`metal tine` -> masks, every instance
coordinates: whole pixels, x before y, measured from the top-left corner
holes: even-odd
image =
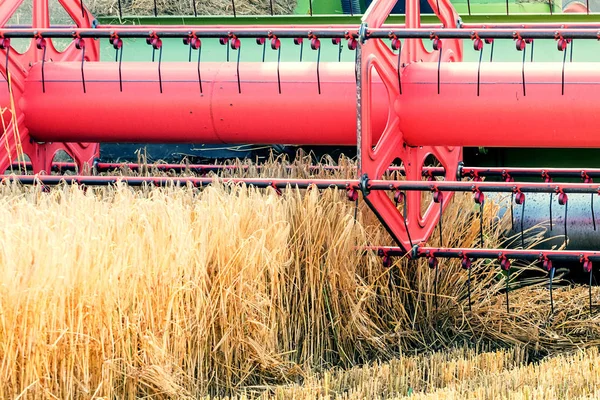
[[[313,16],[313,9],[312,0],[309,0],[309,12],[310,16]]]
[[[303,54],[303,38],[299,37],[301,38],[294,38],[293,40],[295,45],[299,45],[300,47],[299,63],[300,62],[302,62]]]
[[[551,260],[545,258],[543,263],[543,267],[549,272],[549,286],[550,296],[551,310],[551,314],[554,314],[553,290],[553,281],[555,274],[555,269]]]
[[[468,303],[469,311],[472,311],[471,298],[471,277],[472,261],[468,257],[464,256],[461,262],[462,268],[467,270],[468,272],[467,285]]]
[[[36,39],[36,48],[43,51],[41,69],[43,94],[44,93],[46,92],[45,83],[45,71],[44,71],[46,56],[46,49],[47,51],[46,41],[43,37],[39,36]]]
[[[157,17],[158,15],[157,0],[154,0],[154,16]]]
[[[0,50],[6,50],[5,71],[8,91],[9,95],[11,92],[11,88],[9,71],[10,49],[11,47],[10,42],[10,38],[0,38]]]
[[[525,70],[526,50],[525,52],[526,46],[526,42],[524,39],[520,38],[516,40],[516,49],[523,52],[522,67],[522,77],[523,95],[526,96],[525,75]]]
[[[553,0],[548,0],[549,8],[551,17],[553,14]]]
[[[401,96],[402,92],[401,71],[401,63],[402,43],[400,39],[398,39],[394,34],[391,38],[391,47],[393,51],[398,50],[397,61],[397,73],[398,83],[399,93]]]
[[[196,35],[191,33],[189,37],[183,39],[183,44],[189,46],[189,60],[191,63],[191,56],[193,50],[199,50],[198,59],[198,79],[200,87],[200,92],[202,95],[202,87],[200,67],[201,49],[201,40],[195,36]]]
[[[570,40],[571,47],[570,48],[570,61],[572,64],[573,60],[573,52],[574,44],[574,40]]]
[[[76,38],[75,44],[76,48],[82,51],[81,70],[81,71],[83,90],[84,93],[87,93],[86,88],[85,76],[84,72],[85,54],[85,43],[84,39],[80,38]]]
[[[201,59],[202,49],[200,39],[197,39],[198,43],[198,53],[197,68],[199,85],[201,95],[203,92],[201,75]]]
[[[123,90],[122,75],[122,61],[123,47],[123,43],[122,39],[121,39],[116,36],[112,36],[109,40],[115,50],[115,62],[119,62],[118,68],[119,76],[120,92],[124,91]]]
[[[521,209],[520,233],[521,239],[521,244],[523,249],[525,249],[524,240],[524,221],[525,199],[525,194],[518,189],[517,188],[515,195],[515,203],[522,206]]]
[[[564,205],[565,207],[564,225],[564,229],[565,245],[567,245],[568,241],[568,236],[567,227],[568,223],[567,219],[568,215],[568,198],[567,194],[562,191],[562,189],[558,189],[558,201],[560,205]]]
[[[438,312],[438,292],[437,288],[439,267],[439,262],[437,258],[433,256],[430,256],[428,260],[428,264],[430,268],[435,270],[434,281],[434,301],[436,315]]]
[[[443,241],[443,235],[442,237],[443,231],[442,221],[443,219],[443,193],[438,190],[434,190],[433,196],[433,200],[435,203],[439,203],[440,207],[440,216],[438,221],[438,225],[440,238],[440,248],[444,248]]]
[[[407,234],[410,245],[412,249],[414,247],[410,234],[406,220],[407,218],[407,211],[406,196],[404,192],[397,190],[394,195],[395,204],[397,209],[399,203],[403,201],[403,221]]]
[[[80,4],[82,15],[82,17],[85,17],[85,11],[84,4],[83,0],[80,0]]]
[[[192,0],[193,9],[194,17],[197,17],[198,16],[197,11],[196,0]]]
[[[506,14],[507,16],[510,15],[509,10],[509,0],[506,0]]]
[[[590,316],[592,316],[593,309],[592,298],[592,291],[593,271],[593,267],[592,263],[588,258],[587,256],[580,256],[580,261],[583,265],[583,267],[584,271],[589,273],[588,298],[589,296],[589,308]]]
[[[500,256],[501,266],[501,267],[506,273],[505,285],[506,295],[506,308],[507,314],[510,313],[509,294],[509,290],[510,272],[511,264],[509,260],[509,259],[504,256]]]
[[[236,74],[237,72],[238,93],[241,94],[241,90],[240,69],[241,45],[241,41],[238,37],[233,37],[230,42],[230,46],[232,50],[237,51]]]
[[[316,73],[317,75],[318,93],[321,94],[320,71],[320,58],[321,50],[320,41],[316,36],[312,35],[311,38],[311,47],[313,50],[317,50],[317,68]]]
[[[237,17],[235,5],[235,0],[231,0],[232,4],[232,9],[234,18],[235,17]]]
[[[471,5],[470,0],[467,0],[468,14],[469,15],[471,15]]]
[[[535,41],[533,40],[531,40],[531,49],[530,58],[530,62],[533,62],[534,60],[534,49]]]
[[[479,52],[478,72],[477,75],[477,95],[479,98],[480,94],[480,84],[481,66],[483,55],[484,41],[479,38],[475,38],[473,44],[474,50]]]
[[[591,203],[590,201],[591,214],[594,232],[595,231],[597,230],[595,214],[594,207],[594,194],[592,193],[591,192],[590,197]],[[583,181],[585,184],[589,184],[593,183],[593,179],[586,173],[588,172],[583,171],[582,173],[582,177]]]
[[[121,0],[118,0],[118,4],[119,16],[120,21],[122,18],[122,5]]]
[[[161,68],[162,60],[162,41],[156,34],[152,33],[146,40],[147,44],[151,45],[153,50],[152,57],[152,61],[155,62],[155,53],[158,49],[159,54],[158,63],[158,73],[160,93],[163,93],[162,76]]]
[[[277,71],[278,89],[278,93],[281,94],[281,88],[280,71],[280,67],[281,45],[281,41],[277,37],[273,37],[271,40],[271,47],[273,50],[277,50]],[[263,56],[263,61],[264,59],[264,54]]]
[[[483,226],[483,217],[484,207],[485,197],[484,193],[477,189],[476,188],[474,195],[474,202],[480,205],[479,215],[480,223],[480,244],[483,249],[484,247]]]
[[[561,80],[561,91],[562,95],[564,95],[565,89],[565,66],[567,53],[566,50],[568,46],[568,40],[562,38],[558,40],[557,45],[558,50],[563,52],[563,56]]]
[[[441,76],[440,78],[441,70],[442,46],[442,41],[438,38],[437,37],[433,39],[433,48],[434,50],[439,52],[438,62],[437,79],[437,91],[439,95],[440,93],[440,82]]]
[[[270,13],[272,17],[274,14],[273,0],[270,0]]]

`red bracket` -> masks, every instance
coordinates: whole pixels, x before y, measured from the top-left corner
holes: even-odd
[[[31,65],[42,61],[43,57],[57,61],[81,61],[81,51],[82,39],[74,37],[72,43],[63,51],[58,51],[51,40],[38,35],[34,39],[26,52],[20,53],[10,46],[10,39],[1,39],[0,59],[9,59],[6,64],[0,62],[0,73],[10,84],[10,104],[1,104],[7,110],[2,113],[4,131],[0,133],[0,174],[9,169],[13,163],[20,159],[22,153],[30,158],[34,173],[50,172],[53,159],[58,151],[63,150],[73,158],[82,174],[89,170],[99,154],[99,143],[40,143],[31,137],[23,122],[24,116],[19,106],[27,76]],[[82,13],[80,0],[57,0],[79,28],[92,28],[94,20],[88,10]],[[50,27],[50,18],[47,0],[32,0],[32,28],[45,29]],[[0,27],[4,27],[21,6],[23,0],[4,0],[0,5]],[[85,61],[99,61],[99,41],[89,41],[86,45]],[[37,95],[43,96],[43,92]]]
[[[382,39],[368,38],[368,29],[376,29],[381,27],[396,3],[396,0],[380,0],[372,4],[363,17],[360,51],[358,57],[360,61],[359,134],[358,140],[359,152],[359,170],[363,180],[380,179],[395,159],[403,160],[407,181],[420,181],[423,174],[423,165],[428,155],[433,155],[445,169],[444,180],[455,180],[459,162],[462,157],[462,148],[438,146],[410,147],[405,144],[400,128],[401,100],[399,80],[403,71],[398,71],[402,66],[421,61],[450,62],[462,60],[462,40],[445,40],[443,48],[432,52],[427,51],[422,39],[407,39],[403,46],[397,38],[391,37],[394,47],[403,48],[401,56],[402,63],[398,62],[397,57]],[[371,191],[364,199],[374,212],[393,238],[403,249],[407,250],[428,240],[449,201],[444,201],[442,207],[434,207],[434,202],[430,200],[424,205],[419,191],[409,191],[405,197],[406,216],[401,213],[385,191]],[[377,73],[387,90],[389,106],[387,127],[376,142],[370,123],[372,110],[371,92],[373,72]],[[436,0],[428,0],[444,26],[448,28],[457,28],[458,15],[448,0],[439,0],[439,10]],[[420,11],[419,0],[406,0],[406,28],[420,28]],[[452,193],[447,193],[448,200]]]

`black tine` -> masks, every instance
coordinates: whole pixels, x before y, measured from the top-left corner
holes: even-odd
[[[593,269],[594,268],[590,267],[589,276],[589,284],[588,289],[589,301],[589,305],[590,317],[592,314],[592,282],[593,274],[592,275]]]
[[[509,0],[506,0],[506,14],[508,17],[509,13]]]
[[[191,62],[192,58],[192,48],[191,43],[190,41],[189,50],[188,62]]]
[[[198,55],[197,68],[199,85],[201,95],[203,92],[201,75],[201,67],[200,69],[201,63],[201,51],[202,47],[200,46],[198,49]]]
[[[402,50],[402,46],[401,42],[398,49],[397,66],[397,73],[398,81],[399,93],[401,96],[402,92],[401,73],[401,56]]]
[[[84,17],[85,19],[85,10],[83,0],[80,0],[80,5],[83,19]]]
[[[553,14],[553,0],[548,0],[550,13],[551,17]]]
[[[440,94],[440,82],[441,66],[442,50],[440,47],[439,52],[438,64],[437,79],[437,84],[438,94]]]
[[[358,196],[357,199],[355,201],[354,215],[354,219],[355,223],[357,221],[358,207]]]
[[[510,266],[506,271],[506,310],[508,315],[510,313],[509,298],[509,289],[510,271]]]
[[[513,209],[514,193],[511,193],[510,209],[511,223],[511,230],[514,231],[514,213]]]
[[[480,80],[481,70],[481,66],[483,55],[483,49],[481,49],[480,52],[478,67],[477,82],[477,96],[480,96]]]
[[[240,70],[240,65],[241,47],[241,43],[240,45],[237,49],[237,62],[236,67],[237,75],[238,91],[240,95],[241,93],[241,89]]]
[[[490,62],[493,62],[494,47],[495,41],[492,41],[491,45]]]
[[[226,61],[229,62],[230,60],[230,55],[229,46],[226,42]]]
[[[321,48],[320,45],[317,51],[317,75],[318,89],[318,93],[321,94],[320,72],[319,70],[320,64],[320,60]]]
[[[273,0],[270,0],[270,13],[272,17],[274,15]]]
[[[591,213],[593,225],[594,232],[595,231],[597,230],[596,225],[595,215],[594,208],[594,195],[592,192],[591,197]]]
[[[553,281],[555,273],[555,269],[552,265],[549,276],[549,284],[550,296],[551,310],[551,314],[554,314],[553,292]]]
[[[118,0],[118,6],[119,14],[119,18],[122,19],[122,7],[121,0]]]
[[[534,47],[535,41],[532,41],[531,43],[531,47],[530,62],[533,62],[534,60]]]
[[[562,95],[564,95],[565,87],[565,66],[567,53],[565,48],[563,56],[562,71]]]
[[[550,193],[549,211],[549,216],[550,216],[549,220],[550,224],[550,231],[554,230],[553,229],[553,225],[552,210],[552,205],[553,193]]]
[[[235,5],[235,0],[231,0],[232,4],[232,9],[234,18],[237,17]]]
[[[313,13],[312,0],[309,0],[309,12],[310,16],[313,16]]]
[[[158,69],[159,85],[161,95],[163,92],[162,77],[161,68],[162,58],[163,48],[161,45],[159,49]]]
[[[438,16],[440,13],[440,11],[439,0],[436,0],[437,12]]]
[[[46,51],[47,47],[45,46],[44,45],[43,52],[41,70],[42,79],[43,93],[47,92],[46,91],[45,86],[45,75],[44,70],[46,55]]]
[[[279,94],[281,94],[281,89],[280,70],[280,61],[281,51],[281,47],[280,45],[278,49],[277,62],[277,72],[278,86]]]
[[[590,9],[589,4],[589,0],[586,0],[586,5],[587,15],[589,15],[589,7]]]
[[[300,44],[300,52],[299,61],[302,62],[303,56],[303,46],[304,42],[303,40]]]
[[[194,17],[197,17],[198,16],[197,11],[196,1],[194,0],[192,0],[193,9]]]
[[[152,47],[152,62],[155,62],[155,56],[156,48]]]
[[[468,11],[468,15],[471,15],[471,5],[470,0],[467,0]]]
[[[85,56],[85,46],[84,46],[80,49],[82,49],[82,53],[81,70],[82,82],[83,88],[83,92],[86,93],[86,86],[84,70]]]
[[[403,206],[403,220],[406,232],[407,232],[407,237],[408,237],[411,248],[415,247],[414,246],[411,237],[409,229],[407,223],[407,203],[405,198]]]
[[[443,235],[442,237],[443,231],[442,221],[443,219],[443,197],[442,197],[439,202],[440,206],[440,215],[438,223],[439,227],[440,243],[440,248],[442,248],[444,247],[443,242]]]
[[[566,246],[568,241],[567,226],[568,208],[568,201],[566,201],[564,205],[565,207],[564,226],[565,244]]]
[[[350,11],[350,15],[353,16],[354,16],[354,12],[353,7],[352,0],[350,0],[349,3]]]
[[[523,199],[521,213],[520,230],[521,236],[521,240],[522,248],[525,249],[524,240],[524,217],[525,203],[525,199]]]
[[[522,81],[523,91],[523,95],[526,96],[526,92],[525,73],[525,68],[526,52],[527,51],[523,50],[522,73]]]
[[[341,40],[338,44],[338,62],[341,62],[342,54],[342,44]]]
[[[10,58],[9,56],[10,48],[12,47],[8,46],[6,48],[6,53],[5,70],[7,83],[8,93],[11,94],[11,85],[9,77],[9,62]]]
[[[124,46],[124,42],[122,46],[121,45],[120,52],[117,48],[117,51],[119,59],[119,67],[118,65],[119,75],[120,90],[122,93],[123,89],[122,72],[122,62]]]
[[[266,39],[265,42],[263,44],[262,58],[262,62],[265,62],[266,52]]]
[[[438,270],[438,265],[436,262],[435,269],[434,288],[434,299],[436,315],[438,312],[438,290],[437,286],[438,280],[438,274],[439,268]]]
[[[471,268],[473,267],[469,267],[468,272],[468,303],[469,311],[472,311],[471,298]]]
[[[484,207],[484,203],[483,200],[480,204],[480,210],[479,214],[480,220],[480,242],[481,248],[484,248],[484,244],[483,227],[483,217]]]
[[[158,15],[157,0],[154,0],[154,16],[157,17]]]

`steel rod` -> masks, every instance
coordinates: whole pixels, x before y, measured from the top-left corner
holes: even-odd
[[[33,38],[37,35],[47,38],[72,38],[76,35],[83,38],[109,38],[115,34],[122,38],[147,38],[152,33],[161,38],[186,38],[192,33],[201,38],[222,38],[224,31],[239,38],[254,38],[267,37],[271,34],[281,38],[292,38],[303,37],[307,38],[311,35],[321,38],[359,37],[357,25],[351,28],[345,27],[316,28],[280,27],[274,29],[270,27],[246,27],[242,26],[218,29],[202,27],[192,27],[145,29],[141,29],[137,26],[116,26],[112,28],[104,28],[88,29],[84,28],[62,29],[0,29],[0,36],[10,38]],[[600,36],[600,24],[593,24],[588,27],[574,28],[518,28],[514,29],[504,28],[479,28],[469,29],[455,28],[438,29],[416,28],[408,29],[404,28],[390,29],[382,28],[367,30],[365,39],[374,38],[387,39],[394,35],[398,38],[405,39],[430,39],[434,37],[441,39],[471,39],[476,36],[482,39],[515,39],[519,37],[526,39],[555,39],[559,37],[567,39],[589,39],[598,40]]]
[[[472,259],[497,259],[502,256],[512,260],[533,261],[542,261],[546,256],[548,260],[564,262],[574,261],[579,262],[586,257],[591,261],[600,261],[600,251],[551,250],[533,250],[511,249],[495,249],[455,248],[416,247],[407,252],[399,247],[366,247],[362,250],[378,252],[380,255],[395,256],[408,256],[420,258],[438,257],[441,258],[462,258],[466,257]]]

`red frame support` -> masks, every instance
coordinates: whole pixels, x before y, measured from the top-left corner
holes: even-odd
[[[421,180],[423,165],[428,155],[433,155],[441,164],[445,170],[445,180],[455,180],[459,162],[462,158],[462,147],[428,146],[411,147],[406,144],[399,126],[402,110],[400,81],[404,65],[417,62],[450,62],[462,60],[462,45],[460,40],[444,40],[443,44],[439,39],[435,38],[438,51],[429,52],[425,48],[422,39],[407,39],[400,45],[402,70],[398,71],[397,57],[381,39],[361,37],[357,69],[359,73],[357,138],[359,159],[359,170],[363,180],[372,179],[380,179],[393,161],[398,158],[403,162],[406,173],[406,179],[413,181]],[[406,250],[427,240],[431,234],[448,203],[451,193],[446,194],[446,198],[441,207],[434,207],[434,201],[424,204],[420,192],[408,192],[405,197],[406,207],[406,215],[402,214],[387,193],[380,191],[370,192],[363,190],[365,200],[397,243]],[[378,73],[388,92],[389,106],[387,126],[376,145],[372,146],[374,135],[370,122],[373,110],[372,86],[374,70]],[[364,15],[361,30],[363,36],[367,30],[381,28],[396,2],[395,0],[380,0],[374,2]],[[428,1],[446,28],[456,28],[458,15],[448,0]],[[420,9],[419,0],[406,0],[406,28],[411,29],[420,27]]]
[[[24,116],[20,104],[24,90],[25,82],[31,66],[36,63],[54,61],[81,61],[82,51],[76,47],[75,40],[62,52],[58,51],[51,40],[40,35],[32,40],[28,49],[22,53],[17,52],[10,44],[10,40],[0,35],[0,39],[4,44],[0,50],[0,60],[8,60],[0,63],[0,73],[9,84],[8,97],[3,103],[11,106],[2,112],[3,131],[0,135],[0,168],[2,173],[11,167],[21,154],[27,155],[30,159],[35,172],[50,172],[53,158],[59,150],[63,150],[71,156],[77,164],[80,171],[84,170],[86,164],[91,165],[99,152],[99,145],[95,143],[37,143],[30,138],[28,130],[24,123]],[[77,0],[58,0],[60,4],[73,20],[78,28],[92,28],[94,18],[86,8],[82,16],[81,3]],[[49,0],[33,0],[32,15],[32,28],[46,29],[50,27]],[[25,0],[4,0],[0,5],[0,28],[4,27]],[[85,61],[99,61],[99,42],[88,39],[85,42]]]

